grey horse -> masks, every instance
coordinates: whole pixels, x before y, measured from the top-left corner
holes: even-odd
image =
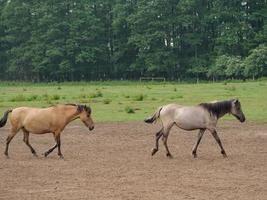
[[[182,129],[189,131],[195,130],[199,129],[197,141],[192,150],[192,153],[195,158],[197,157],[197,149],[205,130],[209,130],[217,142],[221,149],[221,152],[224,157],[228,157],[227,156],[216,130],[217,121],[227,113],[231,114],[237,118],[241,122],[245,122],[245,116],[242,110],[240,101],[237,99],[231,99],[231,100],[215,102],[207,103],[202,103],[198,105],[194,106],[184,106],[176,104],[169,104],[158,108],[152,117],[145,119],[145,123],[152,123],[158,119],[160,119],[162,126],[161,130],[156,133],[156,141],[155,146],[152,150],[152,157],[158,150],[159,145],[158,143],[160,138],[162,137],[163,143],[166,149],[166,156],[171,158],[172,156],[168,148],[167,142],[169,133],[172,127],[175,125]]]

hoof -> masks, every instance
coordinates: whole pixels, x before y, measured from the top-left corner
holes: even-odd
[[[35,153],[33,153],[34,158],[35,157],[37,157],[39,156]]]
[[[227,153],[226,155],[225,151],[221,151],[221,153],[225,159],[227,157]]]
[[[50,154],[47,152],[46,151],[43,155],[45,156],[43,157],[46,157]]]
[[[173,156],[169,153],[168,153],[165,155],[169,158],[173,158]]]
[[[63,155],[59,155],[60,160],[61,159],[64,159],[64,156]]]
[[[5,157],[8,158],[9,158],[9,156],[7,152],[4,152]]]
[[[154,148],[153,148],[151,153],[152,157],[158,150]]]
[[[192,152],[193,157],[196,158],[197,158],[197,156],[196,152]]]

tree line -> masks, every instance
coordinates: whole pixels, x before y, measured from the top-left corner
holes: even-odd
[[[170,80],[203,79],[221,80],[228,78],[244,79],[267,76],[267,0],[128,0],[47,0],[43,1],[29,0],[0,0],[0,80],[55,81],[101,80],[118,79],[136,79],[143,76],[161,76]]]

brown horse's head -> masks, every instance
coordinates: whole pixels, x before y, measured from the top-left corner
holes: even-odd
[[[244,122],[246,118],[245,117],[244,113],[242,111],[241,104],[239,100],[238,99],[234,99],[233,101],[232,99],[231,106],[231,111],[230,111],[232,115],[234,115],[240,122]]]
[[[94,129],[94,123],[91,117],[91,114],[92,112],[90,107],[85,105],[78,105],[79,116],[82,122],[88,127],[90,131]]]

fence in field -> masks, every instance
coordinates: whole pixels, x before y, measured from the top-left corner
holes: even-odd
[[[166,81],[165,77],[140,77],[139,81],[140,79],[140,82],[145,81],[161,81],[165,82]]]

